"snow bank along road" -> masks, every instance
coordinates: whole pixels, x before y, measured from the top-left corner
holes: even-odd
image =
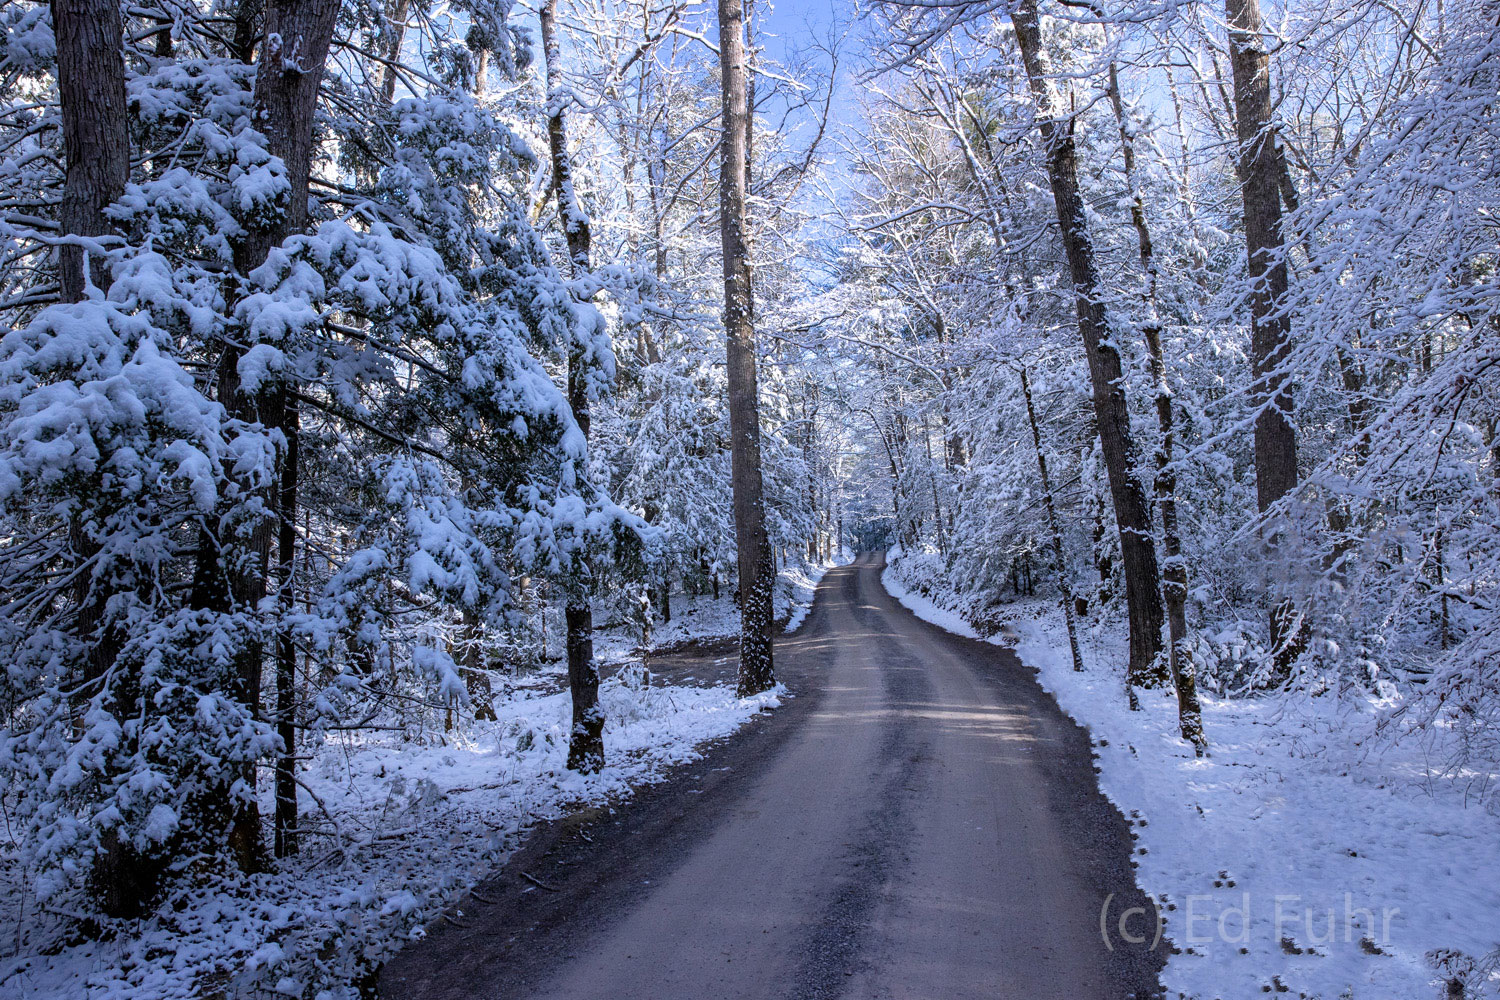
[[[379,983],[382,1000],[617,997],[627,1000],[849,997],[1110,1000],[1157,995],[1158,954],[1119,938],[1122,911],[1145,903],[1133,884],[1127,824],[1097,790],[1087,736],[1063,715],[1014,656],[993,646],[957,637],[921,621],[889,597],[880,584],[881,558],[865,554],[854,564],[828,572],[806,624],[778,645],[778,672],[800,697],[617,812],[596,811],[542,831],[507,867],[385,967]],[[1155,934],[1126,922],[1132,938]]]

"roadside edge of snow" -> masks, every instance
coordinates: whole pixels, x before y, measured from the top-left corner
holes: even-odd
[[[1336,1000],[1405,1000],[1438,995],[1456,978],[1473,998],[1500,995],[1500,818],[1422,790],[1423,748],[1375,752],[1334,738],[1353,713],[1290,705],[1278,699],[1202,699],[1211,756],[1199,759],[1177,734],[1175,697],[1170,689],[1138,690],[1143,710],[1131,713],[1124,705],[1123,682],[1106,664],[1124,662],[1124,641],[1105,627],[1086,631],[1086,671],[1073,671],[1059,610],[1049,602],[1015,604],[1002,633],[982,637],[963,617],[906,586],[899,577],[900,554],[895,552],[881,576],[888,593],[920,618],[956,634],[1012,649],[1064,711],[1089,733],[1101,790],[1131,824],[1138,845],[1134,861],[1138,883],[1156,903],[1168,956],[1161,982],[1171,995],[1232,1000],[1268,992]]]
[[[852,551],[843,548],[831,561],[819,563],[809,567],[787,567],[780,572],[779,578],[791,586],[791,609],[784,632],[789,633],[795,632],[807,618],[815,601],[817,587],[829,570],[851,563],[856,558]]]

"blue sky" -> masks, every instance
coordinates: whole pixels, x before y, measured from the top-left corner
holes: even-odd
[[[758,6],[760,22],[768,49],[787,43],[795,45],[798,38],[805,38],[810,30],[824,35],[831,26],[847,24],[851,5],[843,0],[785,0],[772,4],[766,0],[762,0]],[[780,36],[773,40],[770,35]]]
[[[814,41],[826,44],[848,30],[854,7],[853,0],[783,0],[773,3],[768,0],[757,0],[758,42],[772,58],[784,63],[792,62],[798,53],[812,54]],[[842,47],[831,117],[836,124],[853,124],[859,116],[851,81],[855,60],[855,45],[847,39]],[[821,53],[816,53],[817,61],[826,69],[828,59]]]

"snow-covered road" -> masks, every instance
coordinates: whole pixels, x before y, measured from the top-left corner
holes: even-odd
[[[1087,738],[1037,685],[1031,672],[1006,651],[945,632],[913,616],[882,589],[878,557],[829,571],[807,623],[777,647],[783,676],[802,678],[796,727],[776,738],[770,730],[738,737],[731,772],[708,794],[686,786],[589,827],[587,836],[543,870],[551,848],[529,861],[551,892],[516,890],[490,907],[474,902],[388,966],[381,982],[382,998],[532,997],[537,998],[933,997],[1119,998],[1156,994],[1157,956],[1099,930],[1118,928],[1121,911],[1142,901],[1133,883],[1127,825],[1097,791]],[[693,831],[692,837],[641,833],[631,827]]]

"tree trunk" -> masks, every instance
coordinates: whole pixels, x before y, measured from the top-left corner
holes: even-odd
[[[570,601],[565,604],[566,655],[570,688],[572,692],[572,724],[567,765],[570,769],[585,773],[598,772],[604,765],[603,728],[605,719],[598,697],[599,674],[594,657],[591,610],[587,602],[577,603]]]
[[[1023,365],[1019,371],[1046,508],[1054,557],[1058,565],[1060,590],[1074,671],[1080,671],[1084,669],[1075,623],[1072,588],[1068,581],[1068,572],[1059,522],[1056,511],[1050,477],[1042,447],[1038,421],[1036,415],[1027,370]]]
[[[121,24],[118,5],[97,0],[54,0],[51,7],[56,47],[57,72],[66,173],[60,211],[61,233],[66,236],[93,237],[108,234],[113,228],[103,210],[122,195],[129,176],[129,144],[126,113]],[[104,912],[112,916],[136,916],[155,891],[160,867],[139,854],[112,829],[104,834],[89,877],[90,888]],[[115,665],[122,639],[107,621],[107,607],[112,591],[108,566],[80,573],[73,589],[76,635],[86,651],[82,669],[81,699],[91,697]],[[107,290],[111,276],[103,262],[75,244],[58,248],[60,298],[68,303],[83,301],[89,285]],[[79,517],[69,524],[69,545],[80,566],[98,558],[99,546]],[[121,720],[135,713],[136,686],[120,677],[109,697],[111,711]]]
[[[1164,557],[1163,588],[1169,634],[1168,663],[1178,701],[1180,732],[1201,755],[1206,746],[1193,662],[1188,646],[1185,606],[1188,589],[1188,574],[1179,531],[1176,500],[1176,477],[1172,465],[1175,440],[1172,391],[1167,378],[1161,339],[1162,327],[1157,301],[1158,279],[1153,244],[1145,215],[1144,198],[1136,183],[1135,159],[1132,132],[1125,114],[1115,63],[1109,64],[1108,86],[1121,137],[1123,166],[1130,197],[1130,216],[1137,235],[1139,256],[1146,281],[1145,316],[1141,327],[1155,389],[1155,400],[1160,440],[1155,456],[1156,472],[1154,489],[1162,520]]]
[[[936,466],[931,447],[931,434],[926,413],[924,411],[922,421],[923,443],[926,455],[929,481],[934,507],[934,533],[939,552],[945,554],[949,548],[944,530],[944,520],[936,476]]]
[[[812,532],[807,541],[808,560],[813,564],[818,560],[821,517],[819,511],[817,484],[813,474],[813,455],[815,422],[817,410],[815,406],[809,409],[808,398],[817,399],[817,387],[809,380],[804,385],[800,411],[802,424],[800,433],[802,454],[807,481],[808,511],[815,517]]]
[[[493,705],[494,694],[489,675],[485,668],[485,658],[483,652],[483,629],[481,616],[472,608],[465,608],[462,613],[463,622],[461,660],[466,685],[476,721],[496,721],[498,717]]]
[[[481,48],[477,55],[475,70],[475,77],[472,92],[476,99],[482,101],[488,96],[488,84],[489,62],[491,54],[489,48]]]
[[[1290,350],[1290,320],[1283,308],[1288,290],[1288,273],[1283,244],[1280,186],[1282,171],[1274,135],[1268,54],[1263,41],[1259,0],[1225,0],[1239,149],[1238,172],[1242,190],[1252,326],[1251,347],[1255,397],[1259,410],[1255,426],[1254,452],[1258,507],[1262,515],[1296,487],[1298,474],[1295,430],[1290,421],[1293,403],[1284,376],[1278,369]],[[1276,676],[1284,680],[1306,643],[1306,625],[1290,598],[1281,598],[1272,612],[1271,629]],[[1274,556],[1279,533],[1271,529],[1266,539]]]
[[[256,126],[266,136],[268,150],[284,162],[290,186],[284,212],[249,230],[235,249],[236,270],[244,276],[265,262],[271,249],[306,228],[315,112],[319,88],[339,6],[322,0],[274,0],[266,7],[255,90]],[[272,517],[259,516],[248,526],[219,524],[200,539],[193,585],[193,606],[220,611],[257,608],[266,594],[266,580],[275,526]],[[232,418],[283,428],[291,398],[286,385],[270,385],[253,394],[241,388],[238,366],[245,347],[234,338],[224,341],[217,370],[218,398]],[[207,790],[197,806],[206,824],[198,830],[203,836],[224,819],[228,820],[226,843],[243,870],[255,870],[263,864],[259,809],[253,797],[231,801],[228,785]],[[249,643],[239,655],[227,693],[258,718],[264,651],[259,643]],[[247,767],[241,779],[254,788],[254,767]]]
[[[237,0],[234,6],[233,18],[234,30],[229,47],[235,58],[247,65],[253,63],[255,45],[260,36],[258,21],[262,18],[264,7],[262,0]]]
[[[742,629],[738,688],[742,696],[765,690],[774,684],[773,647],[773,591],[776,575],[764,517],[752,287],[746,236],[747,168],[750,118],[743,8],[740,0],[719,0],[719,16],[723,135],[721,141],[720,224],[723,253],[724,315],[731,437],[733,508],[736,532]]]
[[[113,228],[103,209],[121,196],[129,174],[129,145],[126,114],[121,22],[117,6],[98,0],[52,0],[52,12],[57,51],[57,70],[67,171],[59,216],[64,235],[90,237],[108,234]],[[86,279],[101,288],[108,288],[109,274],[90,264],[81,246],[71,245],[59,248],[61,295],[64,302],[77,302],[84,298]]]
[[[274,855],[278,858],[298,854],[298,811],[296,785],[296,700],[295,687],[296,647],[290,627],[283,622],[277,635],[276,681],[276,715],[278,735],[282,744],[282,753],[275,765]],[[287,439],[287,448],[278,485],[275,511],[278,524],[277,563],[279,610],[284,617],[293,610],[296,594],[296,518],[299,481],[300,421],[295,403],[286,406],[281,428]]]
[[[1163,620],[1159,573],[1148,501],[1137,471],[1137,454],[1131,431],[1120,356],[1114,344],[1100,292],[1100,280],[1077,176],[1076,151],[1070,126],[1056,115],[1057,102],[1048,76],[1035,0],[1022,0],[1011,15],[1037,109],[1038,121],[1046,147],[1049,178],[1075,293],[1078,322],[1088,361],[1096,416],[1120,539],[1130,626],[1128,678],[1134,683],[1150,686],[1166,680],[1158,661]]]
[[[387,17],[387,26],[391,33],[387,40],[386,50],[384,56],[389,61],[382,66],[381,91],[384,104],[389,106],[393,103],[398,79],[395,65],[399,60],[404,43],[410,4],[409,0],[392,0]]]
[[[264,261],[270,250],[290,235],[304,231],[308,221],[308,196],[313,143],[313,128],[317,97],[339,6],[324,0],[274,0],[268,3],[255,94],[261,129],[267,137],[271,152],[285,160],[290,188],[286,214],[252,233],[245,243],[243,257],[255,267]]]
[[[665,308],[668,264],[668,250],[665,234],[665,195],[664,191],[666,164],[659,127],[653,127],[650,134],[651,150],[647,170],[648,197],[651,213],[652,239],[654,272],[657,284],[655,291],[658,305]],[[639,328],[646,363],[655,364],[661,361],[660,353],[648,324],[643,323]]]
[[[1107,542],[1107,531],[1104,520],[1104,502],[1098,492],[1096,476],[1090,475],[1088,500],[1092,521],[1092,552],[1096,574],[1098,579],[1097,602],[1102,609],[1108,607],[1113,600],[1113,558]]]
[[[565,588],[566,649],[574,715],[567,766],[589,773],[601,769],[605,761],[603,735],[604,715],[598,700],[599,673],[593,657],[593,621],[588,582],[586,578]],[[548,120],[547,125],[555,197],[575,279],[589,273],[591,266],[591,222],[576,196],[563,116],[564,89],[560,63],[560,47],[556,31],[556,0],[547,0],[540,13],[541,33],[546,63]],[[584,346],[574,338],[568,347],[567,395],[576,421],[587,440],[590,425],[587,372]],[[582,575],[589,576],[587,562]]]
[[[317,96],[339,6],[324,0],[273,0],[267,5],[255,94],[261,127],[271,152],[284,160],[290,187],[284,216],[251,232],[239,250],[240,273],[247,273],[265,261],[271,249],[307,227],[309,186]],[[287,432],[296,433],[295,405],[285,384],[271,386],[252,399],[240,389],[236,371],[229,410],[237,416],[256,417]],[[259,867],[262,849],[258,807],[253,800],[240,803],[228,841],[244,869]],[[252,533],[253,566],[237,583],[239,606],[254,607],[264,595],[272,524],[264,518]],[[258,715],[263,652],[252,647],[243,659],[238,696]],[[288,532],[295,518],[296,477],[294,445],[282,460],[290,467],[291,493],[285,497]],[[224,359],[235,356],[236,368],[239,351],[226,347]],[[252,789],[255,775],[247,776]]]
[[[61,232],[66,236],[93,237],[108,234],[114,229],[103,210],[121,196],[129,175],[129,145],[126,116],[121,24],[117,6],[95,0],[55,0],[52,6],[66,171],[60,211]],[[98,634],[104,623],[109,590],[106,574],[82,573],[76,582],[77,633],[88,649],[85,676],[90,686],[105,676],[117,656],[118,638],[111,630]],[[83,301],[89,284],[107,290],[112,278],[103,262],[86,254],[80,245],[64,245],[58,251],[60,298],[67,303]],[[70,524],[70,542],[80,562],[94,558],[99,549],[80,521]]]

